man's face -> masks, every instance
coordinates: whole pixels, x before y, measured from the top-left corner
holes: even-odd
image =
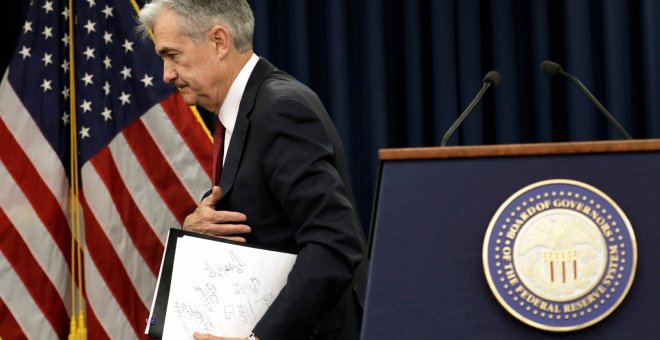
[[[217,112],[228,90],[228,86],[223,86],[226,82],[223,75],[226,68],[216,49],[216,44],[210,39],[206,39],[197,45],[192,39],[181,31],[179,22],[175,13],[170,9],[166,7],[160,11],[155,20],[154,25],[155,45],[157,54],[162,58],[164,66],[163,71],[163,80],[168,83],[173,83],[179,90],[187,105],[199,105],[212,112]]]

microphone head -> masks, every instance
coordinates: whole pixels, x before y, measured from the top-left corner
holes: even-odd
[[[542,72],[549,76],[553,76],[562,71],[564,71],[563,70],[562,66],[557,63],[547,60],[546,60],[541,63],[540,68]]]
[[[483,84],[487,83],[491,83],[491,87],[496,87],[499,82],[501,78],[500,74],[497,71],[491,70],[484,77],[482,81]]]

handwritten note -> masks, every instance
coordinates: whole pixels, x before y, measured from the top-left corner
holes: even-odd
[[[267,310],[286,283],[287,276],[296,260],[295,255],[236,245],[193,237],[184,236],[178,240],[172,271],[171,283],[162,339],[192,339],[193,332],[209,333],[220,336],[246,337]]]

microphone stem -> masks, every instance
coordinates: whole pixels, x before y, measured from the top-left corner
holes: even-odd
[[[445,134],[441,143],[441,146],[446,146],[448,140],[467,117],[474,109],[484,94],[493,83],[486,81],[476,96],[458,118],[450,127]]]
[[[611,114],[593,95],[579,79],[572,75],[562,70],[558,72],[572,80],[577,86],[596,106],[605,116],[614,127],[627,139],[631,140],[633,139],[619,123]]]

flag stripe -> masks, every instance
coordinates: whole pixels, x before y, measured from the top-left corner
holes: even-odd
[[[117,304],[121,299],[126,303],[131,301],[136,302],[139,300],[130,300],[129,295],[118,299],[109,298],[109,297],[118,295],[108,287],[107,282],[99,271],[96,263],[87,257],[84,263],[85,273],[85,290],[87,302],[87,308],[88,314],[93,314],[88,329],[88,339],[133,339],[137,338],[137,334],[131,326],[127,319],[124,311],[122,307]],[[96,248],[97,243],[94,240],[86,239],[87,244],[85,248],[85,253],[89,255],[93,248]]]
[[[158,254],[162,254],[164,249],[159,239],[155,234],[136,205],[123,182],[118,170],[112,159],[112,156],[108,148],[104,148],[90,161],[104,183],[118,212],[124,226],[134,245],[155,276],[157,276],[160,262],[158,258]]]
[[[8,263],[13,267],[15,272],[31,296],[53,328],[59,330],[60,335],[67,321],[67,311],[62,300],[54,297],[59,296],[58,292],[32,255],[29,248],[18,233],[14,228],[5,228],[3,232],[0,236],[0,250],[4,255]],[[12,224],[4,213],[0,208],[0,224],[7,225]]]
[[[81,197],[81,201],[85,215],[86,241],[88,245],[87,250],[87,260],[93,261],[94,266],[98,271],[98,275],[103,279],[114,299],[123,313],[122,313],[135,334],[140,333],[140,328],[144,326],[145,315],[148,315],[148,310],[137,292],[124,268],[121,260],[116,256],[110,240],[106,236],[95,217],[91,212],[90,208],[87,203],[85,197]],[[99,311],[100,309],[110,307],[104,305],[111,303],[112,299],[102,298],[101,301],[90,301],[94,306],[95,310]],[[86,285],[87,289],[96,288],[93,286],[102,284],[98,282],[90,282]],[[90,277],[88,281],[93,280],[94,274],[89,270],[90,266],[86,266],[87,272]],[[113,317],[119,318],[123,315],[114,315]]]
[[[87,311],[86,316],[88,335],[88,339],[97,339],[99,340],[110,339],[110,338],[103,328],[96,315],[92,306],[89,306],[86,311]],[[90,300],[88,296],[86,296],[86,300]]]
[[[154,209],[154,207],[166,207],[161,196],[151,183],[137,159],[130,149],[123,135],[119,134],[109,145],[112,156],[122,179],[138,207],[153,230],[163,244],[165,243],[169,228],[176,227],[181,224],[179,223],[171,210],[164,208]]]
[[[6,169],[4,163],[0,162],[0,186],[4,195],[0,195],[0,207],[6,215],[6,220],[2,223],[2,234],[16,231],[31,250],[24,256],[33,256],[38,263],[41,269],[55,286],[58,293],[52,296],[64,299],[68,296],[69,272],[68,258],[59,250],[58,246],[49,234],[35,210]],[[64,242],[68,248],[70,239]],[[42,196],[47,196],[47,189]]]
[[[149,133],[174,172],[185,186],[190,195],[196,202],[202,194],[208,190],[210,183],[210,177],[199,164],[192,151],[188,148],[185,140],[179,133],[171,120],[160,105],[157,105],[144,114],[141,119],[146,129]],[[201,147],[206,146],[206,151],[210,156],[212,152],[212,144],[207,140],[205,145],[196,146]],[[192,116],[189,112],[181,112],[180,114],[186,116]]]
[[[126,140],[140,162],[150,180],[159,191],[161,196],[176,217],[181,225],[187,214],[184,208],[197,205],[190,194],[180,182],[173,182],[173,178],[178,178],[152,139],[144,137],[150,135],[141,121],[136,121],[124,130],[124,135]],[[156,274],[158,269],[156,265]]]
[[[181,136],[183,136],[188,147],[201,165],[209,178],[211,177],[212,169],[212,154],[211,149],[212,145],[212,141],[183,100],[182,96],[178,93],[174,93],[162,102],[161,105]]]
[[[0,282],[0,297],[11,311],[15,319],[26,336],[31,339],[52,339],[63,338],[63,334],[56,334],[51,325],[46,319],[39,308],[34,302],[20,279],[16,274],[2,252],[0,252]]]
[[[18,340],[27,339],[27,337],[22,331],[18,323],[12,314],[10,309],[8,307],[4,302],[2,298],[0,298],[0,337],[4,337],[4,339],[14,339]]]
[[[44,223],[47,230],[52,236],[61,252],[65,253],[69,251],[69,246],[70,234],[66,217],[60,208],[60,204],[49,190],[43,190],[48,187],[36,171],[26,154],[13,137],[2,119],[0,119],[0,158],[11,175],[19,185],[29,201],[31,206],[40,207],[34,211]]]
[[[6,125],[5,129],[11,133],[21,148],[13,149],[7,144],[0,144],[7,150],[22,151],[27,157],[32,165],[39,174],[46,186],[55,198],[61,209],[68,212],[69,206],[69,183],[60,159],[43,135],[30,114],[23,106],[7,78],[7,71],[0,85],[0,118]],[[0,133],[3,137],[6,132]]]
[[[104,263],[112,266],[106,267],[97,265],[98,270],[103,274],[107,271],[121,271],[120,278],[126,277],[131,279],[127,283],[134,283],[132,290],[138,292],[127,296],[121,295],[117,298],[129,299],[129,297],[139,296],[142,300],[137,300],[133,303],[141,301],[144,306],[149,304],[156,280],[154,275],[139,254],[125,228],[109,194],[102,180],[91,164],[86,164],[82,169],[82,177],[85,184],[83,191],[86,205],[96,208],[89,212],[85,211],[85,230],[94,229],[94,235],[102,236],[99,240],[104,245],[109,244],[111,248],[100,248],[95,244],[97,240],[93,237],[87,237],[86,241],[89,245],[88,251],[98,257],[104,259],[111,255],[112,260]],[[108,287],[115,287],[120,283],[116,282],[112,284],[108,283]],[[92,226],[87,226],[87,223],[92,223]],[[115,293],[122,293],[120,289]],[[98,262],[96,258],[93,259]]]

